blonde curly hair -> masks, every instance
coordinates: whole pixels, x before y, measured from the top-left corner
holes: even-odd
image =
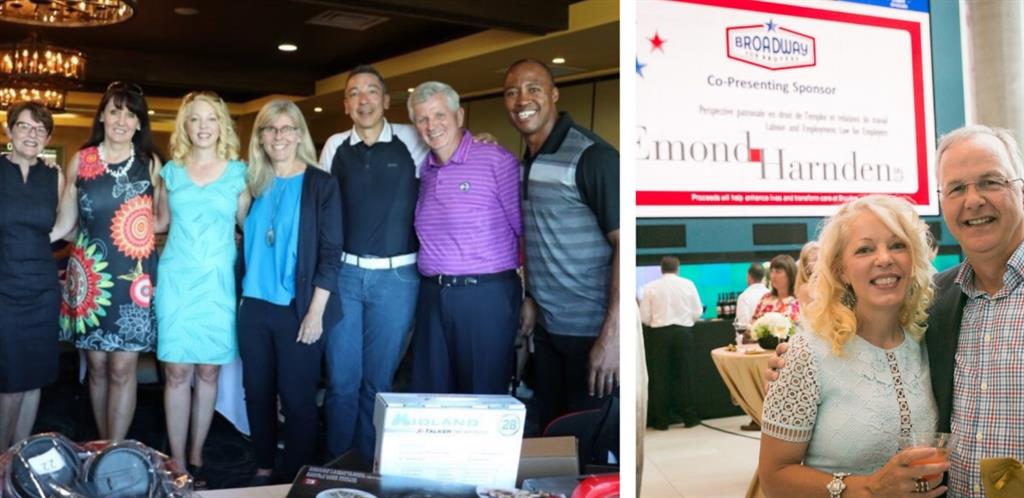
[[[899,323],[914,340],[921,340],[926,329],[927,310],[932,301],[934,293],[931,280],[935,272],[932,262],[933,253],[929,243],[931,234],[927,226],[916,213],[910,203],[901,197],[876,194],[858,198],[843,205],[835,215],[826,221],[821,231],[819,256],[811,282],[816,297],[804,312],[812,331],[830,342],[833,354],[841,357],[844,347],[856,334],[858,326],[855,311],[842,303],[841,299],[846,290],[840,275],[843,269],[843,249],[847,245],[849,225],[864,212],[874,214],[893,234],[907,245],[912,262],[907,295],[899,309]]]

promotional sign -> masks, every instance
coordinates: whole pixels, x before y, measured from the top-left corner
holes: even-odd
[[[741,0],[640,1],[638,4],[636,72],[637,90],[637,217],[706,217],[821,216],[833,213],[838,203],[872,192],[905,195],[925,215],[939,214],[932,159],[935,146],[928,9],[907,9],[904,1],[894,1],[883,6],[843,2],[796,1],[788,3]]]

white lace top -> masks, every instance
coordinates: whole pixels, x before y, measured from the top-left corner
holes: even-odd
[[[886,463],[898,450],[897,438],[901,427],[900,405],[897,398],[894,377],[885,351],[856,336],[846,346],[842,358],[831,354],[831,345],[824,339],[808,331],[795,335],[786,356],[786,366],[781,372],[779,380],[771,384],[764,404],[762,434],[791,442],[809,442],[803,464],[827,472],[848,472],[854,474],[871,474]],[[913,431],[934,431],[937,424],[937,410],[931,387],[926,349],[907,335],[902,344],[888,351],[893,353],[909,407]]]

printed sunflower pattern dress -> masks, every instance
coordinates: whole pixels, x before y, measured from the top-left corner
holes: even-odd
[[[153,290],[152,275],[156,262],[153,216],[153,188],[147,164],[134,156],[120,163],[106,165],[101,162],[96,146],[79,151],[77,181],[79,210],[79,232],[68,261],[60,315],[61,338],[74,342],[79,349],[112,352],[147,352],[156,349],[156,325],[151,303]]]

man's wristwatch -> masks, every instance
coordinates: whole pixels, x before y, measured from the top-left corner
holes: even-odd
[[[849,473],[839,472],[837,473],[833,473],[833,479],[827,484],[826,489],[830,494],[830,498],[841,498],[842,493],[846,488],[844,478],[850,475]]]

